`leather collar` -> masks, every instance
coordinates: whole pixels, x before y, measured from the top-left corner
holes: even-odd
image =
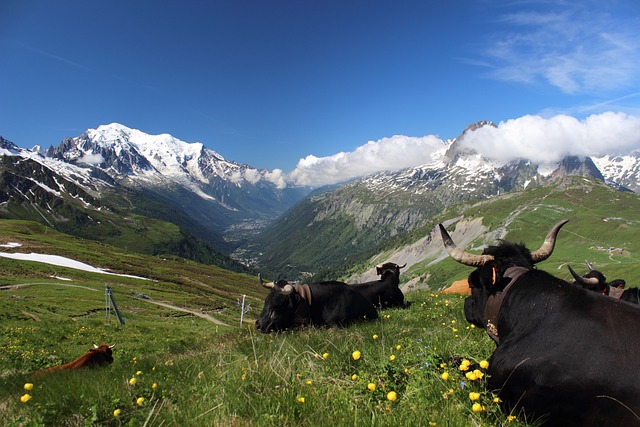
[[[502,291],[499,291],[489,296],[485,305],[484,313],[484,317],[486,325],[486,330],[489,336],[499,345],[498,319],[501,306],[507,293],[523,274],[524,274],[532,270],[531,269],[523,267],[516,266],[507,268],[507,269],[502,277],[505,279],[509,279],[509,282]]]

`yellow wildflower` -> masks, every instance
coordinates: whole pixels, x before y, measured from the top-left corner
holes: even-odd
[[[443,372],[441,376],[442,380],[447,381],[449,377],[449,373],[445,371],[446,372]]]
[[[517,417],[513,415],[509,415],[507,418],[507,421],[510,422],[514,421],[516,418]]]
[[[355,381],[358,379],[358,375],[357,374],[353,374],[351,378],[354,382]]]
[[[469,395],[469,399],[473,401],[475,401],[480,399],[480,393],[476,392],[470,392]]]
[[[367,387],[370,391],[375,391],[376,387],[375,383],[369,383]]]
[[[431,421],[428,423],[430,427],[434,427],[438,424],[435,422]]]
[[[359,360],[361,356],[361,352],[357,350],[352,353],[352,358],[355,360]]]
[[[138,380],[134,377],[133,377],[129,380],[129,384],[131,385],[135,385],[137,381]]]
[[[484,375],[485,374],[481,371],[477,369],[473,371],[473,372],[477,379],[482,379]]]
[[[140,376],[144,373],[141,371],[137,371],[136,374],[138,376]]]
[[[28,393],[26,394],[25,394],[20,397],[20,401],[24,403],[28,402],[32,397]]]
[[[389,361],[394,361],[396,357],[396,356],[392,354],[389,358],[391,360]]]
[[[489,362],[485,360],[482,360],[479,365],[483,369],[487,369],[489,366]]]
[[[390,391],[387,395],[387,399],[392,402],[397,400],[397,396],[396,392],[392,391]]]
[[[157,387],[157,383],[153,383],[151,387],[154,391]],[[244,381],[244,378],[243,379]]]
[[[113,411],[113,415],[114,417],[118,417],[120,415],[121,411],[122,410],[118,408]]]
[[[480,412],[485,410],[485,407],[478,403],[474,403],[472,406],[472,411],[475,412]]]
[[[25,383],[24,386],[24,390],[27,391],[31,391],[33,388],[33,384],[31,383]]]
[[[470,371],[468,372],[466,372],[465,376],[468,380],[473,381],[475,381],[477,378],[476,374],[474,372]]]
[[[329,353],[326,352],[322,355],[323,359],[327,359],[329,357]]]
[[[307,385],[311,385],[312,383],[312,381],[311,380],[307,380],[306,383]]]
[[[470,360],[464,359],[461,363],[459,367],[459,370],[462,371],[468,371],[471,364]]]
[[[141,405],[144,403],[145,399],[144,397],[138,397],[136,401],[136,405],[140,406]]]
[[[402,346],[401,348],[401,345],[398,344],[396,347],[397,352],[398,351],[401,350]]]
[[[376,334],[374,334],[372,338],[374,339],[372,340],[376,340],[380,337]]]
[[[305,403],[305,398],[303,397],[298,397],[297,400],[300,403]]]

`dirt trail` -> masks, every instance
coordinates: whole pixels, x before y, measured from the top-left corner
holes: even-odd
[[[207,314],[197,311],[187,309],[166,303],[149,300],[143,299],[138,299],[139,301],[143,301],[147,303],[154,304],[160,306],[178,311],[189,313],[219,325],[228,326],[229,325]]]

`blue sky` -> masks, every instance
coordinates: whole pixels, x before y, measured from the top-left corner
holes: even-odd
[[[292,173],[304,160],[344,158],[376,143],[401,144],[411,140],[417,150],[428,135],[445,139],[457,137],[469,123],[488,119],[503,127],[534,126],[546,129],[575,125],[582,132],[603,132],[586,124],[605,122],[609,128],[623,128],[625,143],[621,150],[640,149],[638,122],[640,115],[640,4],[637,0],[505,1],[487,0],[419,1],[273,0],[185,1],[116,0],[104,1],[1,0],[0,9],[0,135],[24,147],[57,145],[65,137],[75,137],[88,129],[115,122],[152,134],[168,133],[186,142],[201,142],[231,161]],[[504,150],[513,143],[496,137],[491,150]],[[370,158],[371,164],[384,164],[385,158]],[[567,120],[548,121],[559,115],[568,116]],[[408,167],[418,157],[407,154]],[[589,145],[589,135],[576,143]]]

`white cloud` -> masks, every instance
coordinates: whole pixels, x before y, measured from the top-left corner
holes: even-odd
[[[531,10],[505,15],[498,22],[509,25],[492,34],[492,40],[485,52],[492,70],[489,75],[497,79],[529,84],[543,81],[568,94],[581,94],[606,91],[631,87],[638,82],[638,70],[640,66],[640,27],[633,16],[613,18],[610,9],[597,3],[572,3],[559,2],[554,10],[543,13]]]
[[[293,185],[308,186],[317,186],[333,184],[378,172],[398,170],[427,163],[431,161],[435,153],[446,148],[444,142],[436,136],[412,137],[397,135],[389,138],[384,138],[378,141],[371,141],[351,152],[342,152],[326,157],[318,157],[311,155],[299,160],[297,166],[291,173],[287,174],[287,181]]]
[[[590,116],[583,120],[565,115],[559,115],[549,118],[529,115],[499,123],[498,128],[486,126],[465,135],[463,144],[474,149],[486,157],[502,163],[517,159],[528,159],[535,163],[546,164],[560,161],[567,155],[585,156],[614,155],[621,155],[640,150],[640,117],[619,113],[609,112]]]
[[[265,179],[275,184],[278,189],[284,189],[287,185],[285,178],[285,175],[281,169],[274,169],[273,171],[267,172],[264,175]]]
[[[91,165],[98,165],[104,162],[104,157],[99,153],[92,154],[90,153],[85,153],[83,156],[78,159],[79,162],[84,163]]]

